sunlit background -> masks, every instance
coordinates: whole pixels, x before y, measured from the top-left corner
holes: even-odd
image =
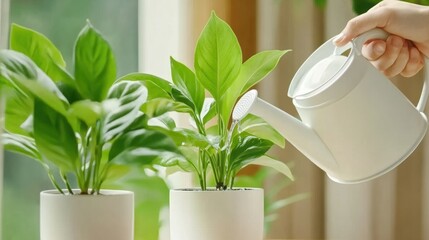
[[[74,40],[88,18],[110,43],[116,56],[119,76],[129,72],[141,71],[169,78],[169,55],[192,66],[195,42],[212,10],[229,23],[234,30],[242,47],[244,60],[258,51],[269,49],[293,49],[281,61],[276,71],[258,86],[262,98],[295,115],[296,111],[286,94],[292,76],[306,58],[321,44],[341,31],[347,21],[359,12],[363,12],[378,1],[374,0],[175,0],[61,0],[2,0],[2,7],[9,5],[9,11],[0,8],[2,14],[9,13],[9,23],[16,23],[36,30],[46,35],[62,51],[69,71],[73,69],[72,55]],[[342,185],[335,183],[290,145],[283,149],[275,149],[274,153],[290,165],[297,181],[291,183],[269,171],[257,168],[246,169],[241,175],[240,185],[263,186],[267,192],[266,205],[267,238],[288,239],[401,239],[429,239],[429,142],[425,139],[416,152],[395,171],[368,183],[352,185]],[[4,181],[2,235],[4,240],[33,240],[39,237],[39,191],[52,188],[44,171],[35,161],[7,152],[4,156]],[[168,240],[167,210],[168,200],[168,188],[192,184],[188,175],[181,175],[167,181],[138,172],[125,181],[116,184],[107,183],[108,187],[126,188],[136,191],[136,239],[149,240]],[[411,80],[394,79],[395,84],[415,103],[420,95],[421,81],[420,75]],[[4,42],[4,33],[0,37]]]

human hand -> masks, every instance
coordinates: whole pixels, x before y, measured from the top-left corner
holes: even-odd
[[[400,74],[407,77],[415,75],[424,66],[424,56],[429,57],[429,7],[393,0],[380,2],[366,13],[356,17],[349,21],[343,31],[333,42],[338,46],[343,46],[352,39],[369,30],[375,28],[381,28],[391,34],[386,41],[382,40],[371,40],[365,43],[363,48],[362,53],[373,65],[387,76],[392,77]]]

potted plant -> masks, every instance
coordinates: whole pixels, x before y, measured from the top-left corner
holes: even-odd
[[[149,123],[154,128],[170,136],[176,143],[180,151],[180,155],[162,157],[159,163],[165,166],[178,165],[182,170],[195,172],[201,187],[189,189],[174,189],[170,191],[170,240],[263,240],[263,223],[264,217],[263,190],[259,188],[240,188],[234,186],[234,179],[239,170],[250,164],[256,164],[273,167],[292,179],[291,173],[286,164],[270,157],[266,153],[273,145],[284,146],[285,139],[263,119],[253,115],[248,115],[242,118],[230,120],[236,102],[240,96],[261,80],[273,70],[280,59],[287,51],[265,51],[255,55],[243,63],[241,49],[237,39],[231,28],[213,13],[198,40],[195,52],[194,71],[171,57],[171,65],[172,83],[157,77],[145,74],[131,74],[124,78],[142,81],[148,89],[149,94],[148,101],[142,105],[142,111],[150,117]],[[172,111],[187,114],[193,128],[180,128],[168,114]],[[210,188],[210,181],[213,177],[214,185]],[[205,97],[206,91],[212,96]]]
[[[0,50],[0,83],[7,90],[3,141],[5,149],[20,153],[38,161],[46,171],[55,189],[41,192],[40,221],[40,239],[45,240],[87,240],[99,239],[126,240],[133,240],[134,225],[133,192],[102,189],[102,184],[109,176],[109,169],[117,162],[126,162],[127,155],[133,150],[126,147],[128,142],[137,142],[146,149],[146,154],[140,152],[140,161],[151,164],[159,152],[176,152],[175,143],[163,133],[144,128],[146,116],[140,111],[140,106],[147,101],[147,89],[140,82],[123,80],[116,83],[116,68],[114,55],[108,43],[96,29],[88,22],[77,38],[74,49],[74,75],[67,72],[65,63],[60,52],[49,39],[33,30],[14,24],[11,29],[10,46],[11,50]],[[74,190],[73,185],[79,186]]]

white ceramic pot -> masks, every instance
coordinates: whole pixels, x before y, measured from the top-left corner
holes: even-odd
[[[100,195],[62,195],[56,190],[41,191],[40,198],[40,240],[47,240],[134,240],[134,192],[118,190],[102,190]]]
[[[170,240],[263,240],[264,204],[264,196],[263,189],[251,188],[245,188],[247,189],[220,191],[213,190],[203,191],[196,189],[182,189],[170,190]]]

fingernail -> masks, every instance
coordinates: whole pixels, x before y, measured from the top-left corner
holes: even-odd
[[[333,38],[333,42],[336,43],[340,42],[344,37],[344,35],[342,32]]]

